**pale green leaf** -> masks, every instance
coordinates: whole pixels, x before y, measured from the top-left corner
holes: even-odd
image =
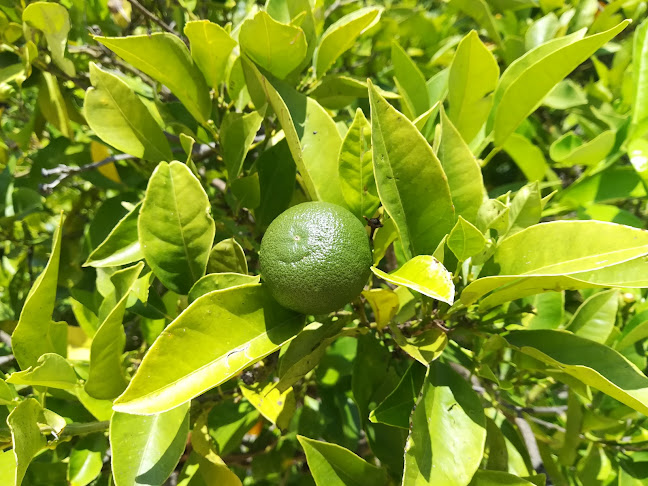
[[[66,343],[67,326],[63,327],[51,322],[52,314],[55,306],[60,257],[63,220],[63,216],[53,236],[52,252],[45,268],[35,281],[31,288],[23,306],[18,323],[12,335],[12,341],[13,353],[21,369],[25,370],[31,366],[37,366],[39,357],[47,353],[65,354],[65,343],[61,348],[61,342]]]
[[[402,106],[403,112],[412,120],[425,113],[431,107],[425,78],[416,64],[396,41],[392,42],[391,57],[394,68],[395,77],[399,91],[402,97]]]
[[[440,163],[428,143],[412,123],[390,105],[370,84],[370,95],[374,173],[380,199],[385,209],[396,225],[407,258],[433,253],[438,244],[451,229],[454,223],[454,211],[447,178]]]
[[[93,338],[90,353],[90,366],[85,387],[87,394],[96,399],[115,399],[126,387],[127,383],[122,366],[122,357],[126,340],[126,335],[122,325],[128,297],[145,263],[141,262],[136,265],[116,272],[110,277],[115,287],[114,294],[105,300],[115,301],[115,305],[106,316]]]
[[[325,77],[317,83],[309,95],[324,107],[330,109],[340,109],[349,105],[359,98],[368,98],[369,94],[366,80],[361,80],[342,74],[334,74]],[[380,94],[388,99],[398,99],[400,95],[379,89]]]
[[[21,485],[27,469],[33,458],[47,446],[47,442],[37,423],[41,415],[43,410],[38,401],[33,398],[27,398],[16,406],[12,411],[7,418],[7,423],[10,428],[16,467],[15,469],[14,484],[17,486]]]
[[[322,77],[325,73],[335,62],[342,54],[355,45],[357,38],[378,21],[382,10],[380,7],[364,7],[344,16],[328,27],[326,31],[322,34],[319,44],[314,52],[313,61],[315,73],[318,78]]]
[[[94,87],[87,91],[84,106],[84,114],[89,125],[95,134],[108,144],[126,153],[152,161],[168,160],[172,158],[170,146],[163,132],[152,115],[140,99],[124,81],[91,63],[90,68],[90,77]]]
[[[503,146],[503,148],[513,160],[520,169],[529,182],[540,181],[544,180],[548,168],[546,160],[542,151],[539,147],[533,144],[529,139],[522,135],[517,133],[512,133],[507,139]]]
[[[559,369],[589,386],[593,387],[632,408],[644,414],[648,413],[648,378],[634,365],[616,351],[606,346],[572,334],[568,332],[552,330],[513,331],[506,337],[507,341],[524,353]]]
[[[448,338],[446,333],[437,328],[429,329],[411,338],[407,338],[398,327],[396,324],[390,324],[389,328],[394,340],[403,351],[417,361],[426,366],[433,361],[439,358],[448,343]],[[407,308],[407,304],[410,304],[410,311],[414,303],[414,299],[402,304],[396,317],[396,322],[402,323],[407,320],[405,312]],[[409,315],[409,319],[416,313],[412,311]]]
[[[614,327],[619,303],[619,294],[618,290],[608,290],[610,291],[600,292],[593,295],[584,302],[576,311],[567,326],[568,330],[581,337],[605,344]]]
[[[462,486],[467,485],[481,463],[486,437],[486,421],[480,399],[467,381],[448,366],[437,361],[431,364],[411,419],[411,427],[405,451],[405,467],[403,475],[403,486],[442,484],[449,486]]]
[[[62,136],[72,139],[74,134],[72,129],[67,105],[61,91],[57,78],[49,72],[43,72],[38,95],[38,106],[44,118],[61,132]]]
[[[144,255],[141,250],[138,234],[137,224],[141,206],[141,203],[139,203],[120,220],[113,228],[105,239],[88,257],[84,265],[94,267],[108,267],[124,265],[143,259]]]
[[[338,445],[315,440],[298,435],[297,437],[305,453],[310,471],[317,486],[363,486],[369,484],[376,486],[385,486],[389,483],[386,471],[368,463],[350,451]]]
[[[268,420],[274,424],[281,430],[286,430],[295,411],[296,406],[296,402],[294,390],[290,387],[282,391],[276,387],[274,382],[262,387],[260,386],[252,387],[242,384],[240,388],[242,395]]]
[[[226,166],[230,183],[239,176],[247,153],[263,120],[263,119],[256,111],[247,114],[243,114],[232,112],[227,112],[224,117],[220,129],[220,140],[222,151],[222,156]]]
[[[263,11],[259,11],[255,16],[244,21],[239,31],[239,41],[242,51],[261,67],[280,79],[284,79],[293,71],[301,65],[307,54],[307,44],[304,32],[300,27],[279,23]]]
[[[643,182],[643,184],[648,188],[648,140],[641,138],[635,138],[628,143],[627,151],[632,165],[634,169]]]
[[[74,446],[70,452],[67,478],[71,486],[85,486],[95,480],[100,473],[103,467],[103,458],[108,447],[108,442],[103,433],[98,433],[82,437]]]
[[[209,293],[197,299],[172,323],[165,329],[149,350],[126,391],[115,402],[114,409],[122,412],[141,413],[156,413],[170,409],[220,384],[239,373],[243,369],[273,352],[296,335],[303,325],[303,316],[280,307],[262,285],[247,285]],[[227,333],[228,340],[221,338]]]
[[[453,229],[448,236],[446,243],[448,247],[455,255],[459,261],[464,261],[482,251],[486,243],[486,239],[480,230],[460,216]]]
[[[452,5],[471,17],[482,27],[486,30],[493,41],[501,47],[502,45],[502,41],[496,26],[495,21],[488,2],[485,0],[451,0],[451,5]]]
[[[221,290],[242,285],[257,284],[260,280],[260,276],[253,276],[244,274],[230,272],[216,273],[207,274],[195,283],[190,290],[188,296],[189,304],[204,294],[217,290]]]
[[[190,41],[191,55],[195,62],[202,72],[209,86],[217,90],[224,79],[228,60],[232,51],[237,44],[235,40],[231,38],[228,32],[219,25],[206,20],[196,20],[185,23],[184,33]]]
[[[221,241],[214,245],[209,254],[207,269],[210,274],[215,273],[236,273],[246,275],[248,272],[248,266],[244,251],[240,244],[234,238],[230,238]]]
[[[544,485],[544,475],[535,476],[535,478],[542,478],[540,483],[532,482],[528,480],[503,471],[477,470],[468,486],[533,486],[539,484]]]
[[[376,267],[370,267],[375,275],[395,285],[404,286],[435,299],[445,302],[452,305],[454,301],[454,295],[455,289],[452,280],[452,274],[437,260],[433,257],[428,255],[419,255],[408,261],[392,273],[386,273]]]
[[[396,314],[399,308],[399,299],[397,294],[390,289],[374,288],[362,292],[363,297],[365,298],[372,308],[378,329],[381,329],[387,325]]]
[[[574,165],[580,165],[591,166],[595,165],[604,159],[613,148],[615,141],[615,131],[609,130],[602,133],[590,141],[585,143],[576,135],[572,132],[568,132],[563,135],[553,143],[550,148],[550,157],[556,162],[558,167],[570,167]]]
[[[493,95],[499,79],[499,68],[497,62],[492,54],[480,40],[477,32],[473,30],[462,39],[458,46],[450,69],[448,98],[449,104],[448,116],[464,140],[468,143],[474,139],[487,119],[493,103]]]
[[[210,205],[208,197],[200,183],[185,164],[175,161],[170,163],[162,162],[158,165],[150,178],[138,221],[138,230],[140,245],[147,262],[155,274],[168,289],[186,295],[193,284],[204,275],[215,232],[215,224],[210,214]]]
[[[343,196],[350,211],[363,222],[363,216],[372,218],[379,205],[380,201],[377,195],[372,163],[371,140],[371,128],[362,111],[359,107],[342,143],[339,155],[339,179]]]
[[[24,371],[12,373],[7,380],[7,383],[19,385],[40,386],[61,389],[73,389],[77,384],[78,380],[75,371],[65,358],[57,354],[51,353],[46,353],[39,358],[37,364],[29,368]]]
[[[473,154],[443,110],[441,110],[441,137],[438,154],[445,173],[447,177],[451,195],[456,214],[461,216],[471,223],[476,224],[477,215],[486,195],[481,169]]]
[[[579,33],[548,42],[532,50],[514,62],[503,75],[495,95],[494,122],[493,127],[495,145],[501,147],[524,119],[534,111],[553,87],[627,26],[629,21],[625,21],[610,30],[578,40]]]
[[[115,486],[162,485],[174,470],[184,451],[189,431],[189,403],[185,403],[165,412],[146,416],[115,412],[110,422],[110,438],[112,457],[112,466]]]
[[[554,109],[564,110],[586,104],[588,102],[586,94],[580,85],[570,79],[565,79],[557,84],[544,99],[542,103],[544,105]]]
[[[66,75],[71,77],[75,76],[75,70],[73,62],[69,59],[65,59],[64,54],[67,41],[67,37],[70,30],[70,21],[67,9],[62,5],[56,3],[46,2],[35,2],[28,5],[24,10],[22,16],[22,20],[28,25],[43,32],[47,41],[48,47],[52,55],[52,59],[62,70]]]
[[[178,98],[197,121],[204,123],[210,117],[211,105],[209,90],[201,73],[194,63],[186,46],[178,36],[164,32],[123,37],[105,37],[95,36],[94,39],[107,47],[120,57],[135,67],[168,87],[174,95]]]
[[[243,57],[243,66],[248,87],[254,84],[263,95],[263,101],[255,100],[257,111],[268,101],[277,115],[307,194],[313,200],[320,200],[337,204],[342,206],[346,206],[338,180],[338,155],[343,141],[332,118],[315,100],[300,93],[279,81],[272,81],[261,74],[255,66]]]

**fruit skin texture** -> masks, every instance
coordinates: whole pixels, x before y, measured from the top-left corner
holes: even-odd
[[[372,262],[372,254],[368,237],[363,224],[348,210],[337,205],[324,202],[307,202],[292,207],[281,214],[270,224],[263,238],[260,249],[260,260],[261,274],[273,297],[284,307],[306,314],[324,314],[339,309],[359,295],[368,279]]]

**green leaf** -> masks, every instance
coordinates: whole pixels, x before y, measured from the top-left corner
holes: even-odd
[[[40,386],[61,389],[73,389],[77,384],[78,380],[75,371],[65,358],[57,354],[51,353],[46,353],[39,357],[38,361],[36,366],[30,367],[24,371],[12,373],[7,380],[7,383],[19,385],[36,386]]]
[[[521,188],[517,193],[509,205],[508,220],[508,226],[504,236],[510,236],[519,231],[536,224],[541,220],[543,205],[542,197],[538,182],[537,181]]]
[[[111,420],[110,429],[110,439],[112,455],[112,464],[115,486],[155,485],[164,483],[174,470],[184,451],[189,431],[189,402],[162,413],[144,416],[115,412]]]
[[[120,57],[135,67],[168,87],[172,91],[197,121],[204,123],[209,118],[211,111],[211,105],[209,90],[201,73],[194,63],[186,46],[178,36],[164,32],[159,32],[150,34],[121,37],[107,37],[95,36],[94,39],[107,47]]]
[[[307,44],[304,32],[300,27],[279,23],[263,11],[259,11],[255,16],[244,21],[239,31],[239,41],[242,51],[261,67],[280,79],[284,79],[293,71],[301,65],[307,54]]]
[[[331,322],[320,323],[314,322],[309,324],[290,342],[280,358],[278,374],[279,380],[274,386],[280,391],[284,391],[296,383],[318,365],[324,355],[328,346],[339,337],[340,332],[346,323],[345,319],[338,319]]]
[[[61,236],[63,224],[62,214],[60,222],[53,235],[52,252],[45,268],[35,281],[31,288],[23,306],[18,323],[12,335],[13,354],[22,370],[37,366],[39,357],[47,353],[55,353],[64,356],[66,352],[66,341],[67,325],[61,326],[50,321],[55,306],[61,247]]]
[[[486,437],[486,419],[478,396],[472,389],[470,384],[445,364],[434,362],[430,367],[411,419],[411,430],[405,453],[405,469],[403,475],[403,486],[412,486],[422,484],[441,484],[449,486],[462,486],[467,485],[481,463]]]
[[[456,214],[461,216],[469,222],[475,224],[478,212],[486,195],[486,191],[484,187],[481,169],[471,151],[443,110],[441,110],[441,139],[438,153],[440,162],[447,177],[451,195]]]
[[[589,298],[577,309],[567,326],[568,330],[581,337],[604,344],[607,340],[615,325],[619,301],[619,293],[616,289],[611,291],[600,292],[593,295]]]
[[[371,140],[371,128],[362,111],[358,107],[353,121],[343,140],[339,156],[339,180],[342,187],[342,193],[349,209],[357,217],[363,222],[363,216],[371,218],[380,205],[380,201],[377,195],[372,163]]]
[[[47,446],[47,442],[44,435],[43,436],[37,423],[38,422],[43,410],[38,401],[33,398],[27,398],[18,404],[12,411],[7,418],[7,423],[10,428],[16,467],[15,469],[14,484],[17,486],[21,485],[27,469],[33,458]]]
[[[90,77],[94,87],[87,91],[84,106],[84,114],[89,126],[102,140],[121,151],[147,160],[156,161],[168,160],[172,158],[170,146],[161,128],[141,100],[126,83],[114,75],[99,68],[94,63],[90,63]]]
[[[237,44],[235,40],[231,38],[228,32],[219,25],[206,20],[187,21],[184,28],[184,33],[190,41],[191,55],[195,62],[202,72],[209,86],[218,91],[219,86],[224,80],[228,60],[232,51]]]
[[[111,267],[124,265],[144,259],[144,255],[141,250],[138,234],[137,223],[141,207],[141,203],[139,203],[120,220],[112,229],[105,239],[88,257],[83,266],[100,267]]]
[[[565,79],[557,84],[544,99],[542,103],[544,105],[554,109],[564,110],[586,104],[588,102],[586,94],[580,85],[570,79]]]
[[[440,262],[433,257],[428,255],[419,255],[408,261],[389,275],[376,267],[370,267],[375,275],[393,284],[406,287],[438,300],[445,302],[452,305],[454,301],[454,294],[455,290],[451,275]]]
[[[602,133],[590,141],[585,143],[576,135],[572,132],[567,132],[550,145],[550,156],[556,163],[556,167],[570,167],[576,165],[592,166],[603,160],[613,148],[616,135],[614,131],[609,130]]]
[[[495,96],[494,121],[493,125],[495,146],[501,147],[524,119],[534,111],[553,87],[627,26],[630,21],[625,21],[610,30],[578,40],[580,33],[550,41],[532,50],[512,63],[502,77]]]
[[[369,95],[366,80],[361,80],[341,74],[333,74],[325,77],[317,83],[309,95],[324,107],[330,109],[340,109],[349,105],[359,98],[368,98]],[[380,94],[388,99],[399,99],[397,94],[379,89]]]
[[[113,399],[123,392],[127,384],[122,367],[122,357],[126,340],[126,335],[122,325],[128,298],[145,263],[141,262],[136,265],[116,272],[111,277],[115,290],[109,301],[117,302],[101,324],[93,338],[90,353],[90,366],[85,386],[85,390],[89,396],[98,399]]]
[[[222,290],[238,286],[259,283],[261,277],[229,272],[231,273],[218,273],[206,275],[195,283],[188,295],[189,304],[204,294],[217,290]]]
[[[465,142],[470,142],[475,138],[486,121],[493,103],[493,95],[499,79],[499,68],[497,62],[491,53],[481,41],[476,31],[472,30],[462,40],[459,44],[450,68],[448,100],[449,104],[448,116]]]
[[[85,486],[98,477],[101,472],[103,465],[103,458],[108,447],[108,442],[102,432],[82,437],[74,446],[70,453],[67,478],[69,482],[70,486]]]
[[[170,163],[162,162],[158,165],[150,178],[138,220],[138,229],[140,245],[147,262],[155,274],[168,289],[186,295],[194,283],[204,275],[210,250],[215,234],[215,224],[209,212],[210,206],[208,197],[200,183],[185,164],[175,161]]]
[[[326,31],[322,34],[319,44],[314,52],[313,61],[314,70],[317,78],[321,78],[325,73],[336,61],[342,54],[355,45],[358,37],[376,23],[379,19],[382,9],[379,7],[364,7],[344,16],[328,27]]]
[[[406,372],[402,377],[398,385],[369,415],[369,421],[376,423],[381,423],[405,429],[409,429],[409,422],[410,416],[418,398],[428,369],[415,361],[410,366]]]
[[[405,254],[408,259],[415,255],[432,254],[441,240],[451,229],[454,223],[454,212],[448,182],[441,165],[428,143],[412,123],[390,105],[370,83],[370,96],[374,173],[381,202],[395,224],[402,242]]]
[[[564,318],[565,296],[565,292],[548,292],[543,294],[539,294],[525,300],[533,306],[535,313],[523,317],[523,322],[527,329],[557,329],[562,323]]]
[[[506,139],[503,148],[513,160],[523,173],[529,182],[540,181],[544,180],[548,168],[547,163],[542,150],[521,134],[513,133]]]
[[[209,293],[197,299],[172,323],[165,329],[149,350],[126,391],[115,401],[114,410],[133,413],[155,413],[170,409],[229,379],[245,368],[273,352],[296,335],[303,325],[303,316],[281,307],[271,298],[267,290],[261,285],[248,285]],[[227,332],[228,340],[221,339]]]
[[[632,69],[634,81],[633,85],[634,89],[634,93],[632,107],[632,123],[637,126],[648,119],[648,19],[642,22],[636,29],[634,35],[632,58]]]
[[[394,68],[394,72],[397,85],[402,97],[402,109],[407,115],[412,120],[425,113],[431,107],[425,78],[418,67],[397,42],[392,41],[391,57]]]
[[[477,470],[469,485],[470,486],[531,486],[539,484],[506,472],[500,471]],[[534,478],[544,478],[545,475],[539,475]],[[544,480],[540,484],[544,484]]]
[[[338,181],[338,155],[343,141],[332,118],[315,100],[300,93],[281,82],[271,80],[262,75],[257,68],[244,58],[242,58],[245,75],[248,86],[256,85],[275,112],[284,133],[294,160],[303,182],[306,194],[313,200],[320,200],[346,206]],[[256,99],[255,104],[258,111],[264,103]]]
[[[362,486],[368,484],[379,486],[388,484],[388,478],[384,470],[370,464],[350,451],[338,445],[315,440],[298,435],[297,437],[305,453],[310,471],[317,486]]]
[[[486,240],[482,232],[459,215],[458,220],[448,237],[446,243],[448,247],[455,255],[459,261],[464,261],[482,251],[486,243]]]
[[[62,5],[54,3],[42,2],[35,2],[28,5],[23,11],[22,20],[29,26],[43,32],[45,37],[54,62],[66,75],[71,77],[75,76],[75,70],[73,62],[69,59],[65,59],[64,54],[67,41],[67,37],[70,30],[70,21],[67,9]]]
[[[210,252],[207,267],[209,273],[237,273],[246,275],[248,272],[248,266],[244,251],[238,242],[234,238],[230,238],[221,241],[215,245]]]
[[[512,331],[505,339],[525,354],[557,368],[587,385],[593,387],[632,408],[644,414],[648,413],[648,379],[641,371],[618,352],[606,346],[572,334],[568,332],[553,330]]]
[[[260,414],[247,400],[242,400],[237,403],[232,400],[227,400],[216,403],[208,414],[207,424],[210,438],[213,440],[213,447],[216,453],[223,456],[229,454],[238,448],[243,438],[253,425],[258,422]]]

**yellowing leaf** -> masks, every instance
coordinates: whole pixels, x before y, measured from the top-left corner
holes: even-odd
[[[92,140],[90,146],[92,161],[94,162],[98,162],[107,158],[110,156],[110,152],[106,146]],[[96,169],[107,178],[117,183],[122,183],[113,161],[108,164],[104,164]]]

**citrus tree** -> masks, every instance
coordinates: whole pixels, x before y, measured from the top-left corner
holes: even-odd
[[[397,485],[648,485],[648,390],[646,340],[648,336],[648,245],[646,192],[648,181],[648,4],[640,0],[466,0],[369,3],[340,0],[226,0],[64,0],[51,2],[0,0],[0,88],[2,140],[0,148],[0,416],[0,485]]]

